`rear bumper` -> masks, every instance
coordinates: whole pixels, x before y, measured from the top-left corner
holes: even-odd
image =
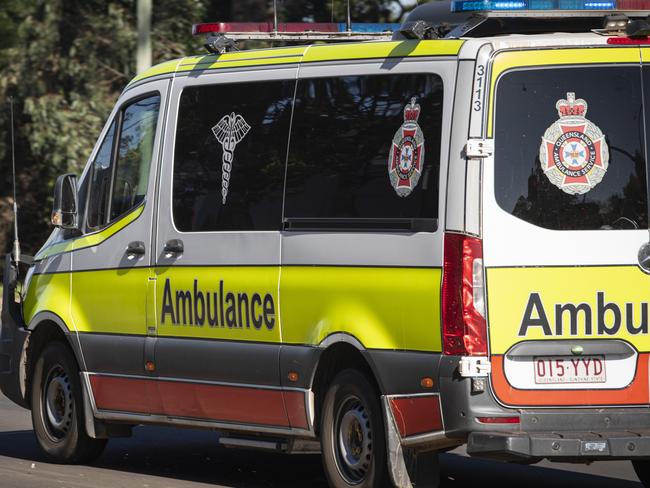
[[[467,445],[467,451],[469,455],[506,460],[532,460],[544,458],[561,461],[578,461],[582,462],[601,459],[650,459],[650,430],[638,430],[633,432],[565,432],[561,433],[545,432],[522,432],[518,433],[496,432],[477,432],[470,434]]]
[[[467,443],[467,451],[469,455],[513,461],[538,460],[544,458],[555,460],[583,462],[601,459],[650,459],[650,406],[595,408],[581,407],[533,408],[509,408],[499,404],[491,390],[490,380],[486,378],[484,391],[472,390],[472,378],[461,377],[458,373],[458,357],[444,356],[441,361],[440,374],[440,394],[445,435]],[[482,423],[483,416],[497,419],[501,417],[519,418],[519,423]]]

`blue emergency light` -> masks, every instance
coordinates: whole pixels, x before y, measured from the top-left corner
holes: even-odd
[[[352,22],[350,26],[352,32],[360,32],[371,33],[394,32],[399,31],[401,24],[397,23],[356,23]],[[339,32],[347,32],[347,27],[346,23],[338,23],[338,28]]]
[[[497,11],[514,11],[531,10],[540,11],[549,10],[560,11],[564,10],[568,11],[585,10],[613,10],[617,9],[617,0],[452,0],[450,9],[454,12]]]

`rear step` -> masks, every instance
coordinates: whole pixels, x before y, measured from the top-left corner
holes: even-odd
[[[549,458],[550,460],[575,461],[582,462],[605,457],[611,459],[650,458],[650,430],[637,430],[633,431],[577,432],[568,432],[561,434],[550,432],[533,432],[529,433],[509,432],[475,432],[469,435],[467,447],[467,454],[474,456],[486,457],[503,460],[516,460]]]
[[[256,437],[237,437],[222,435],[218,441],[221,446],[228,448],[241,448],[261,450],[279,452],[293,454],[313,454],[320,453],[320,444],[316,441],[297,439],[280,439]]]

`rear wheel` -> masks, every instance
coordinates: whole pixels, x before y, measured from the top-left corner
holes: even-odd
[[[326,394],[323,405],[321,419],[321,444],[324,467],[330,486],[336,488],[356,487],[361,488],[377,488],[391,486],[387,469],[386,444],[383,416],[378,394],[365,376],[357,370],[348,369],[341,372],[335,377]]]
[[[82,387],[75,358],[67,346],[60,342],[53,342],[45,347],[36,363],[32,380],[31,409],[34,430],[39,446],[48,457],[58,462],[70,464],[91,462],[101,454],[106,444],[106,440],[92,439],[86,433],[84,421]]]
[[[640,481],[646,488],[650,488],[650,460],[636,460],[632,462],[633,466],[636,473]]]

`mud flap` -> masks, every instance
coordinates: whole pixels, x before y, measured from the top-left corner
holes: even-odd
[[[406,465],[402,446],[399,433],[389,406],[387,398],[383,395],[382,402],[386,427],[387,451],[387,457],[389,472],[394,485],[398,488],[413,488]]]

